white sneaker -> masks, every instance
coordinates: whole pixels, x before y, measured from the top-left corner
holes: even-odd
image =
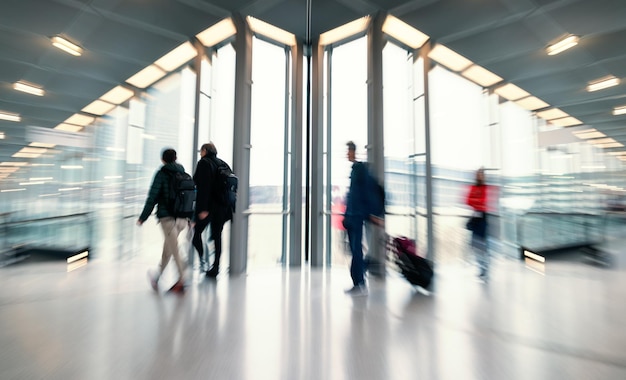
[[[353,296],[367,296],[368,294],[368,290],[366,286],[364,285],[355,285],[355,286],[345,291],[346,294]]]

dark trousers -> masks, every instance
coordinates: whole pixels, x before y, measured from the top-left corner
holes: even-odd
[[[352,254],[352,258],[350,270],[351,277],[354,285],[364,285],[364,275],[365,267],[362,244],[363,234],[363,225],[364,221],[363,218],[350,216],[346,216],[344,219],[344,226],[346,229],[348,236],[350,248]]]
[[[201,261],[204,256],[202,234],[206,227],[211,223],[211,230],[210,239],[214,241],[215,255],[213,266],[219,267],[219,263],[222,249],[222,240],[221,236],[225,222],[220,220],[222,218],[213,218],[210,216],[202,220],[197,220],[194,229],[194,235],[192,241],[193,246],[196,248]]]

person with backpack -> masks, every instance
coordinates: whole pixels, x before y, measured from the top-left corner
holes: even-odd
[[[155,175],[142,212],[136,222],[139,227],[148,219],[156,204],[157,208],[156,216],[164,234],[164,241],[161,260],[156,271],[148,271],[148,276],[152,287],[156,292],[158,288],[158,282],[165,268],[173,255],[179,275],[177,282],[169,290],[178,293],[184,292],[185,278],[185,264],[178,246],[178,235],[189,225],[189,210],[185,210],[180,216],[176,210],[175,201],[177,191],[174,187],[174,182],[176,177],[184,178],[189,177],[185,172],[183,166],[176,162],[177,154],[174,149],[165,149],[162,153],[163,166]]]
[[[200,152],[201,158],[198,163],[193,176],[197,189],[197,197],[194,233],[192,242],[202,262],[204,258],[204,245],[202,239],[202,231],[210,224],[211,231],[210,238],[214,243],[215,256],[213,264],[206,272],[207,277],[216,278],[219,272],[220,259],[222,251],[222,231],[225,223],[233,218],[234,202],[232,192],[236,190],[236,180],[229,166],[224,161],[217,157],[217,150],[214,144],[210,142],[202,145]],[[224,177],[234,178],[235,182],[234,189],[228,188]]]
[[[366,268],[366,261],[364,260],[362,243],[364,222],[369,221],[382,226],[384,222],[384,190],[369,171],[367,164],[356,160],[356,145],[350,140],[347,144],[347,158],[352,164],[349,190],[346,197],[346,208],[343,223],[348,235],[349,244],[352,255],[350,271],[353,287],[347,290],[346,293],[353,296],[364,296],[368,294],[364,276]]]

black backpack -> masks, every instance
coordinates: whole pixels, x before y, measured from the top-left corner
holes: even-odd
[[[226,220],[230,220],[236,208],[238,184],[238,178],[227,163],[216,157],[212,161],[216,169],[216,177],[214,189],[214,195],[220,205],[225,206],[225,208],[228,212],[226,216]]]
[[[382,218],[386,217],[385,216],[386,193],[384,187],[372,171],[370,167],[366,163],[367,173],[366,186],[368,201],[367,211],[369,215],[373,215]]]
[[[173,216],[179,218],[190,218],[194,215],[196,200],[196,188],[194,180],[188,173],[182,172],[173,172],[162,168],[161,170],[169,175],[169,187],[168,212]]]

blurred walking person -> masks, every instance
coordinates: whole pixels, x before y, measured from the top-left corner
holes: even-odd
[[[479,269],[479,279],[484,282],[487,282],[489,278],[490,256],[487,243],[488,222],[487,221],[488,188],[485,183],[485,177],[484,168],[479,168],[475,174],[475,183],[471,186],[467,195],[466,202],[473,210],[473,214],[468,223],[468,229],[472,231],[471,240],[471,246],[476,258]]]
[[[177,154],[174,149],[165,149],[162,153],[162,158],[163,166],[157,172],[154,178],[151,186],[142,212],[137,221],[137,225],[140,226],[148,219],[156,204],[157,208],[156,215],[163,231],[164,237],[162,256],[156,272],[149,271],[148,276],[152,287],[156,292],[158,289],[158,281],[173,255],[179,276],[177,281],[170,289],[170,291],[180,293],[184,292],[185,276],[185,272],[186,264],[183,262],[181,253],[178,246],[178,235],[189,225],[189,219],[185,217],[175,217],[170,204],[170,182],[175,173],[184,173],[184,167],[176,162]]]

